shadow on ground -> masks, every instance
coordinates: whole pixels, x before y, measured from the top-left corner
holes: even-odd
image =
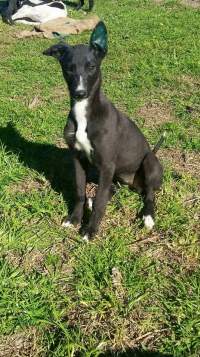
[[[61,193],[68,207],[68,212],[71,213],[75,197],[74,170],[71,153],[67,148],[59,148],[54,145],[31,142],[22,137],[21,135],[12,123],[8,123],[7,127],[0,127],[0,142],[5,148],[8,154],[12,152],[18,156],[19,160],[23,165],[44,175],[46,179],[50,182],[52,189],[58,193]]]
[[[113,356],[120,357],[172,357],[172,355],[167,354],[163,354],[159,352],[153,351],[144,351],[137,349],[129,349],[124,352],[106,352],[99,355],[99,357],[115,357]]]

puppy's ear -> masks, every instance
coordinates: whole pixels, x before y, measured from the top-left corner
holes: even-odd
[[[107,51],[108,41],[107,30],[105,25],[104,22],[100,21],[96,26],[93,31],[90,40],[90,47],[98,51],[102,58],[106,55]]]
[[[54,45],[48,48],[47,50],[43,51],[43,54],[48,56],[52,56],[59,60],[61,60],[65,53],[68,51],[69,47],[68,45],[63,43],[59,43],[59,44]]]

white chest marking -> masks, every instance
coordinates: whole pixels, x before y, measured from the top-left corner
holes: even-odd
[[[76,140],[75,147],[76,149],[84,151],[90,161],[91,157],[92,147],[89,139],[88,138],[86,130],[87,128],[86,107],[87,109],[88,100],[86,99],[81,100],[83,101],[78,101],[74,106],[74,113],[75,119],[77,123]]]

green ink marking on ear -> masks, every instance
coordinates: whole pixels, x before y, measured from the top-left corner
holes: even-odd
[[[107,30],[105,25],[101,20],[96,26],[92,33],[90,40],[90,45],[93,47],[100,49],[104,54],[105,55],[107,51]]]

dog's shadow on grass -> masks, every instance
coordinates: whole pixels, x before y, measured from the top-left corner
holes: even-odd
[[[119,353],[112,352],[106,352],[99,355],[99,357],[115,357],[113,356],[120,357],[172,357],[172,355],[167,354],[163,354],[159,352],[153,351],[144,351],[137,349],[129,349],[124,352],[117,352]]]
[[[0,142],[8,153],[12,152],[18,156],[19,160],[23,165],[44,175],[49,182],[53,190],[62,194],[68,208],[68,213],[70,214],[72,210],[75,198],[74,166],[73,165],[72,156],[70,152],[67,148],[60,148],[50,144],[45,144],[28,141],[23,137],[21,135],[12,123],[8,123],[7,127],[0,127]]]
[[[127,350],[123,352],[117,351],[119,352],[113,352],[109,351],[103,352],[98,355],[100,357],[172,357],[172,355],[167,354],[163,354],[159,352],[153,351],[146,351],[138,349],[127,349]],[[77,357],[83,357],[83,355],[82,354],[78,354]]]

